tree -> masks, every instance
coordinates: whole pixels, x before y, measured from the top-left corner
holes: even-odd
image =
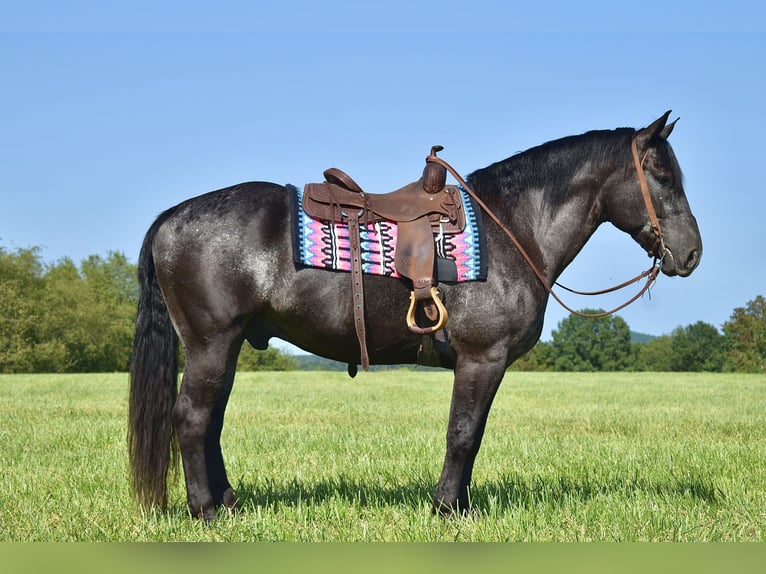
[[[762,295],[758,295],[754,300],[748,302],[747,306],[736,308],[733,312],[729,321],[723,324],[723,330],[729,345],[729,351],[727,367],[734,371],[758,373],[766,372],[766,300]]]
[[[672,345],[673,338],[668,335],[662,335],[644,343],[633,343],[633,352],[634,362],[631,370],[640,371],[655,372],[672,371],[671,363],[673,354]]]
[[[47,266],[42,262],[39,248],[21,249],[12,253],[0,248],[0,372],[85,372],[126,370],[130,357],[138,288],[135,268],[122,254],[110,253],[106,258],[91,256],[78,267],[67,257]]]
[[[84,372],[92,370],[86,365],[90,338],[99,336],[99,326],[93,325],[92,317],[97,312],[85,287],[77,266],[67,257],[48,267],[44,276],[44,296],[38,301],[44,317],[40,322],[38,334],[30,349],[34,357],[34,372]]]
[[[707,371],[718,372],[723,370],[727,354],[724,336],[712,325],[700,321],[686,327],[677,327],[672,334],[672,341],[671,370],[676,371]]]
[[[560,322],[557,329],[552,332],[551,353],[555,369],[563,371],[613,371],[627,369],[632,363],[632,351],[629,327],[623,319],[617,316],[590,318],[572,314]],[[585,309],[583,313],[597,313],[602,311]]]
[[[31,347],[39,338],[40,323],[44,320],[44,313],[40,306],[44,288],[43,266],[40,260],[40,249],[36,247],[24,249],[17,249],[14,253],[0,247],[0,372],[32,372],[34,368],[34,354]]]
[[[139,290],[136,267],[128,261],[124,254],[110,251],[105,259],[94,254],[81,262],[81,273],[88,293],[96,312],[96,316],[91,317],[92,325],[99,330],[99,338],[93,341],[91,370],[106,371],[127,370],[132,350],[133,335]]]
[[[532,349],[513,363],[508,369],[512,371],[548,371],[553,370],[553,359],[551,353],[551,345],[540,340]]]
[[[265,350],[261,351],[253,349],[249,344],[244,344],[240,353],[237,366],[237,371],[282,371],[293,370],[297,368],[298,362],[290,355],[282,352],[274,347],[270,347]]]

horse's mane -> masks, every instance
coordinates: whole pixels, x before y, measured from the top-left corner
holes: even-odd
[[[619,128],[614,130],[598,130],[550,141],[517,154],[471,173],[466,180],[483,197],[502,196],[506,205],[512,207],[523,194],[528,192],[544,194],[544,200],[554,208],[565,201],[573,178],[586,160],[593,163],[613,162],[618,158],[629,159],[628,142],[636,130],[629,128]]]

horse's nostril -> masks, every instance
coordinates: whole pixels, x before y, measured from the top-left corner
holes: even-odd
[[[685,267],[687,270],[691,270],[695,268],[699,260],[699,250],[695,249],[690,252],[690,253],[687,259]]]

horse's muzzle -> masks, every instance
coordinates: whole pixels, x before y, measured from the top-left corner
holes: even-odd
[[[661,269],[664,274],[668,276],[675,276],[686,277],[690,275],[699,264],[701,258],[702,247],[690,249],[683,258],[678,258],[671,249],[667,248],[663,260]]]

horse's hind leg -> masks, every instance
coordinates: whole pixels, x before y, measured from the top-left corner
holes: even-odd
[[[215,506],[222,505],[233,509],[237,507],[235,495],[227,476],[224,464],[220,441],[223,426],[225,410],[233,383],[234,375],[234,367],[227,371],[225,386],[213,409],[206,439],[205,448],[208,481]]]
[[[224,339],[214,344],[207,344],[203,349],[187,349],[184,373],[178,399],[173,411],[173,420],[179,441],[186,485],[188,506],[193,516],[202,517],[209,521],[215,519],[215,507],[222,504],[235,506],[234,494],[226,474],[220,444],[225,409],[234,379],[239,342]]]

